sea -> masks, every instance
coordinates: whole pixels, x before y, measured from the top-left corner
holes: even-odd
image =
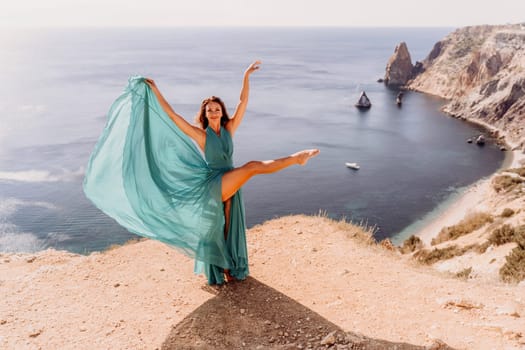
[[[319,148],[322,153],[303,167],[295,166],[278,173],[255,177],[243,187],[248,227],[288,214],[324,215],[336,219],[343,219],[373,228],[377,240],[411,234],[407,229],[433,215],[472,184],[500,169],[505,156],[490,138],[483,147],[467,143],[467,139],[485,132],[481,127],[447,116],[439,110],[446,101],[437,97],[409,91],[405,92],[401,108],[394,103],[398,90],[377,82],[385,73],[385,67],[397,44],[406,41],[413,62],[423,60],[435,44],[456,28],[235,28],[173,28],[137,28],[13,29],[0,32],[0,227],[0,252],[34,252],[50,248],[85,254],[106,249],[113,244],[121,244],[136,237],[92,205],[83,195],[82,182],[89,157],[105,125],[107,113],[112,103],[122,92],[130,75],[140,75],[153,78],[175,111],[192,121],[203,99],[211,95],[221,96],[231,115],[237,103],[244,70],[255,60],[262,60],[261,68],[251,76],[249,105],[243,123],[235,135],[234,164],[282,157],[305,148]],[[369,110],[359,110],[354,105],[363,90],[373,103]],[[347,169],[345,162],[358,162],[360,170]]]

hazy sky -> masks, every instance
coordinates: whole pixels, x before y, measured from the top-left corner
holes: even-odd
[[[19,26],[25,27],[30,26],[173,26],[301,26],[450,26],[455,27],[482,24],[500,24],[525,22],[525,0],[500,0],[487,2],[482,0],[341,0],[194,0],[15,0],[1,0],[0,9],[0,27]]]

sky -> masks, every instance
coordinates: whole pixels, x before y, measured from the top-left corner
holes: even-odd
[[[134,26],[144,27],[185,26],[313,26],[418,27],[458,27],[470,25],[489,24],[525,23],[525,0],[499,0],[495,1],[467,0],[296,0],[125,0],[1,0],[0,9],[0,27],[111,27]]]

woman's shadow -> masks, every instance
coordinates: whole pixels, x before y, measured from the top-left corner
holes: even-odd
[[[245,281],[231,283],[217,288],[207,287],[205,288],[216,295],[195,310],[174,326],[162,345],[162,349],[323,349],[331,347],[335,349],[393,349],[402,350],[425,349],[452,349],[440,341],[431,347],[418,346],[405,343],[395,343],[383,340],[369,338],[359,334],[345,331],[320,315],[285,295],[249,276]]]

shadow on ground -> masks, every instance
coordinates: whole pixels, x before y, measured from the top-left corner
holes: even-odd
[[[352,349],[373,350],[394,349],[399,350],[430,349],[435,350],[452,349],[443,343],[437,342],[431,346],[425,347],[402,343],[394,343],[382,340],[368,338],[361,335],[345,331],[313,311],[274,289],[252,278],[248,278],[242,282],[232,283],[218,288],[204,287],[216,295],[198,308],[174,326],[162,345],[162,349],[261,349]]]

